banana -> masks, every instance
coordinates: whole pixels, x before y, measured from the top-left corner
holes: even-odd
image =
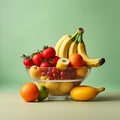
[[[69,59],[65,58],[60,58],[57,62],[56,67],[57,69],[62,70],[66,70],[70,62]]]
[[[64,40],[70,37],[70,35],[66,34],[68,35],[65,35],[59,39],[56,45],[55,46],[56,56],[59,56],[59,53],[60,47]]]
[[[76,40],[73,41],[70,46],[68,53],[68,57],[70,57],[72,54],[77,53],[77,49],[78,41],[77,42],[79,35],[78,33],[78,37],[77,35]]]
[[[59,51],[59,55],[57,55],[61,58],[68,58],[68,56],[67,56],[69,48],[72,42],[71,37],[68,37],[68,38],[64,40],[60,47]]]
[[[82,37],[83,33],[81,34],[81,38],[78,44],[77,51],[83,58],[83,60],[84,60],[86,65],[90,67],[96,67],[100,66],[105,63],[105,59],[103,58],[91,59],[93,58],[88,57],[85,44]]]
[[[71,36],[70,35],[64,39],[62,43],[61,42],[61,46],[60,44],[58,45],[59,49],[59,51],[57,52],[59,52],[58,56],[61,58],[68,58],[68,54],[69,48],[74,40],[76,39],[76,37],[79,33],[79,31],[76,32],[76,33]]]
[[[58,50],[58,55],[60,58],[69,58],[69,55],[68,54],[69,54],[69,49],[71,45],[74,40],[78,39],[78,37],[83,32],[83,29],[81,28],[79,28],[75,34],[72,35],[71,37],[70,35],[63,40],[61,44],[58,43],[57,50]],[[59,41],[58,41],[59,42]],[[58,49],[59,49],[59,50]]]
[[[85,63],[88,67],[96,67],[100,66],[105,63],[105,59],[103,58],[98,58],[94,59],[89,57],[87,54],[86,47],[82,37],[83,35],[84,30],[81,28],[79,28],[75,34],[73,36],[69,35],[65,35],[59,39],[56,45],[55,44],[56,55],[60,57],[61,58],[69,58],[72,54],[77,53],[81,55],[82,56]],[[81,36],[80,40],[78,43],[78,39],[81,34]]]

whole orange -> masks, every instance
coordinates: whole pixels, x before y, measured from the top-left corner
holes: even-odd
[[[28,102],[32,102],[36,100],[37,100],[37,97],[38,99],[40,92],[39,94],[39,90],[37,86],[37,85],[31,82],[29,82],[25,84],[21,87],[20,92],[20,94],[23,99]]]
[[[73,67],[80,67],[84,65],[84,61],[81,55],[77,53],[72,54],[69,58],[70,62],[70,66]]]

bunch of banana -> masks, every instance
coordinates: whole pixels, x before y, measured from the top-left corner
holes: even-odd
[[[75,50],[77,47],[78,46],[75,47],[73,46],[75,46],[74,43],[75,40],[76,42],[78,38],[81,33],[80,29],[79,31],[78,29],[77,32],[71,36],[72,35],[65,35],[59,39],[56,45],[55,44],[56,55],[60,57],[61,58],[69,58],[69,53],[70,55],[71,53],[72,55]],[[72,48],[70,53],[69,52],[70,49],[69,49],[72,45],[74,48],[74,51],[73,50]]]
[[[105,59],[103,58],[99,58],[93,59],[89,57],[88,57],[85,44],[83,40],[83,36],[84,30],[81,28],[79,28],[75,34],[73,36],[69,35],[65,35],[61,38],[58,41],[55,47],[56,53],[56,55],[60,57],[61,58],[69,58],[72,54],[77,53],[81,55],[82,56],[86,66],[91,67],[96,67],[100,66],[105,63]],[[79,37],[80,39],[78,42]]]

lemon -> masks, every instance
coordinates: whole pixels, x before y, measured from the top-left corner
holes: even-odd
[[[104,87],[98,88],[96,88],[91,86],[87,86],[81,85],[83,86],[78,86],[73,88],[70,92],[71,97],[73,100],[84,101],[93,100],[91,99],[95,98],[96,95],[101,92],[105,90],[105,88]]]

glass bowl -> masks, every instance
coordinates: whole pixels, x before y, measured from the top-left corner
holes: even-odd
[[[33,65],[33,66],[28,69],[27,67],[27,71],[30,77],[34,80],[37,85],[41,85],[45,86],[48,90],[49,91],[48,100],[58,99],[62,98],[60,99],[68,99],[69,97],[69,96],[71,89],[72,89],[77,86],[81,84],[85,79],[88,75],[90,71],[90,68],[86,67],[88,66],[76,67],[68,67],[64,70],[60,70],[55,67],[38,67]]]

